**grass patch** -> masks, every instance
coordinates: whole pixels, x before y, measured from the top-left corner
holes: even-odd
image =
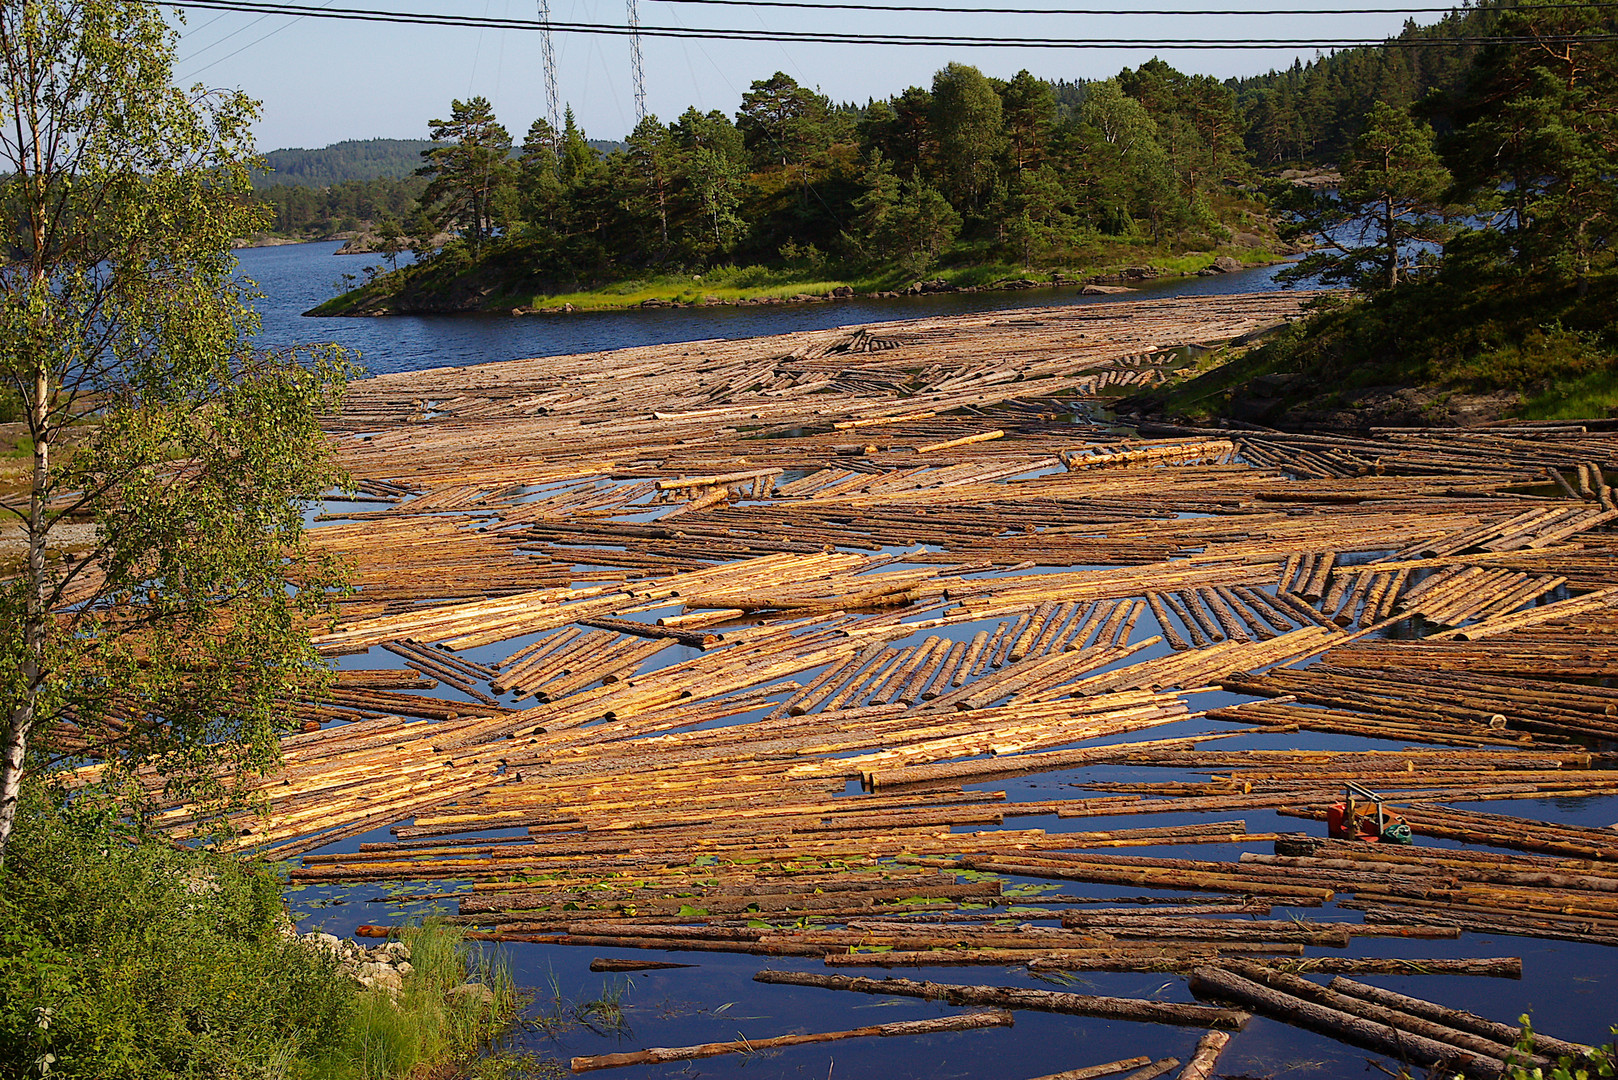
[[[313,1075],[351,1080],[381,1080],[418,1075],[430,1066],[467,1060],[508,1024],[522,1002],[504,958],[470,948],[458,927],[430,922],[405,930],[400,938],[410,947],[411,973],[404,979],[403,991],[396,999],[378,991],[359,994],[340,1042],[314,1064]]]
[[[1221,247],[1214,237],[1201,237],[1209,250],[1186,251],[1142,237],[1112,237],[1086,233],[1072,243],[1038,252],[1029,265],[1006,259],[1003,246],[985,241],[960,242],[941,256],[938,265],[920,272],[897,266],[874,266],[851,263],[809,249],[793,250],[783,264],[724,266],[649,274],[568,286],[538,276],[535,259],[518,245],[495,244],[477,256],[456,240],[431,260],[387,274],[316,307],[312,314],[333,315],[397,310],[506,312],[515,309],[555,309],[567,304],[580,311],[625,310],[651,302],[686,305],[721,302],[788,300],[800,295],[820,297],[845,285],[857,294],[903,290],[917,280],[941,280],[956,288],[980,288],[1016,278],[1046,282],[1115,275],[1126,268],[1151,265],[1172,274],[1192,274],[1209,266],[1218,254],[1230,254],[1254,266],[1275,261],[1269,250]]]
[[[634,984],[627,978],[621,980],[604,980],[601,994],[588,1000],[571,1001],[564,997],[553,973],[548,999],[532,1023],[553,1039],[557,1039],[573,1028],[582,1027],[604,1037],[629,1038],[633,1033],[627,1013],[629,997]]]
[[[1618,414],[1618,364],[1613,364],[1544,389],[1525,398],[1518,415],[1525,419],[1541,420],[1583,419]]]

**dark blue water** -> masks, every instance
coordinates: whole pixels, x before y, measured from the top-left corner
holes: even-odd
[[[976,311],[1112,302],[1121,299],[1276,290],[1272,268],[1153,284],[1119,298],[1080,298],[1074,289],[947,295],[890,300],[521,317],[306,318],[300,314],[339,291],[339,278],[380,262],[372,256],[334,257],[335,242],[242,251],[241,267],[266,293],[259,305],[267,344],[332,340],[359,351],[372,372],[389,372],[711,338],[735,338]],[[822,963],[802,959],[518,944],[504,949],[518,983],[535,996],[527,1015],[548,1023],[516,1028],[509,1042],[547,1058],[868,1025],[956,1011],[919,1000],[755,984],[751,976],[762,967],[826,971]],[[1015,1027],[913,1039],[868,1039],[617,1071],[624,1080],[671,1080],[693,1076],[749,1078],[945,1078],[1016,1080],[1141,1054],[1187,1058],[1199,1031],[1020,1012]],[[1525,966],[1523,982],[1431,976],[1371,976],[1367,981],[1507,1021],[1530,1009],[1540,1027],[1566,1038],[1603,1041],[1615,1012],[1611,950],[1559,941],[1469,933],[1456,940],[1356,939],[1344,955],[1465,956],[1521,955]],[[1332,1040],[1258,1018],[1233,1043],[1220,1063],[1219,1074],[1321,1080],[1372,1074],[1366,1054]],[[446,882],[293,888],[288,897],[302,930],[318,926],[345,935],[361,922],[389,923],[454,906],[451,902],[403,900],[397,893],[430,893],[454,887]],[[1019,967],[848,972],[1181,1000],[1189,997],[1181,978],[1127,973],[1086,973],[1052,984]],[[1007,791],[1008,802],[1080,796],[1084,781],[1135,779],[1201,781],[1205,775],[1179,769],[1063,771],[973,787]],[[1610,797],[1480,804],[1482,809],[1587,825],[1605,824],[1615,817]],[[1069,819],[1009,818],[1004,828],[1042,828],[1052,832],[1141,826],[1141,817]],[[597,956],[685,961],[691,968],[631,975],[592,974],[587,963]],[[597,1031],[572,1019],[571,1006],[596,999],[616,999],[626,1025],[622,1031]],[[1125,853],[1233,859],[1242,846],[1131,848]],[[1319,828],[1264,811],[1243,813],[1251,832]],[[1060,882],[1053,891],[1074,896],[1133,896],[1145,889]],[[1365,747],[1360,739],[1306,734],[1279,737],[1298,748]],[[1359,921],[1359,914],[1331,906],[1297,911],[1303,917]],[[1163,738],[1224,726],[1194,720],[1153,730]],[[361,842],[393,839],[385,828],[326,848],[353,852]],[[467,652],[468,659],[490,662],[522,641]],[[1222,748],[1275,746],[1276,735],[1231,739]],[[393,666],[389,657],[344,657],[340,667]],[[1194,707],[1228,703],[1206,694]],[[442,687],[433,695],[458,700],[463,695]]]
[[[257,306],[263,322],[262,340],[269,346],[331,341],[358,351],[362,365],[374,374],[716,338],[732,339],[834,328],[839,326],[991,310],[1106,303],[1119,300],[1277,290],[1274,267],[1149,283],[1132,293],[1106,297],[1080,297],[1076,287],[783,305],[659,309],[529,316],[397,316],[366,318],[314,318],[302,314],[346,288],[340,279],[382,264],[380,256],[336,256],[338,241],[246,249],[238,253],[242,273],[256,282],[264,296]]]

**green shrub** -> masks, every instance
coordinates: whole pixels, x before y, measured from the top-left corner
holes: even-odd
[[[30,791],[21,809],[0,878],[0,1058],[0,1074],[143,1078],[283,1075],[300,1055],[338,1042],[349,1023],[357,993],[332,965],[281,931],[280,878],[268,867],[152,842],[135,843],[110,816]]]
[[[507,966],[468,948],[456,927],[430,925],[406,931],[413,966],[396,1001],[381,991],[363,991],[325,952],[310,949],[291,935],[281,902],[282,879],[273,867],[136,837],[112,813],[28,787],[0,878],[0,1077],[168,1080],[259,1077],[298,1080],[384,1080],[420,1074],[423,1067],[468,1058],[507,1024],[519,1005]],[[488,994],[456,991],[470,979],[482,983]]]

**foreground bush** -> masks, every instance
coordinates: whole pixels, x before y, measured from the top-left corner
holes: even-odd
[[[465,1057],[512,1016],[515,997],[502,971],[487,977],[492,993],[456,992],[467,976],[467,953],[453,929],[425,928],[412,934],[412,956],[419,958],[396,1003],[381,991],[366,992],[339,970],[337,959],[290,937],[282,907],[280,878],[273,868],[153,841],[134,842],[111,816],[59,803],[34,790],[26,796],[0,880],[0,1077],[82,1077],[91,1080],[239,1077],[375,1080],[406,1075],[423,1063]]]

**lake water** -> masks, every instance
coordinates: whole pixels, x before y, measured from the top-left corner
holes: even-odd
[[[1275,290],[1274,268],[1156,283],[1119,298],[1078,297],[1075,288],[813,304],[654,310],[514,318],[476,316],[309,318],[300,314],[336,293],[339,278],[380,261],[371,256],[333,257],[332,242],[247,250],[239,253],[243,272],[259,283],[266,344],[334,341],[361,352],[363,365],[379,373],[712,338],[735,338],[974,311],[1115,302],[1120,299]],[[527,1015],[551,1020],[514,1029],[509,1044],[549,1057],[772,1035],[794,1030],[829,1030],[953,1012],[938,1003],[782,987],[760,992],[751,975],[762,967],[825,971],[819,961],[707,953],[665,953],[524,944],[506,949],[515,975],[536,997]],[[1019,1011],[1014,1028],[931,1037],[926,1041],[875,1039],[619,1071],[624,1080],[661,1080],[697,1076],[760,1080],[803,1077],[1019,1079],[1144,1053],[1188,1056],[1200,1032]],[[1464,956],[1521,955],[1524,981],[1410,975],[1367,980],[1506,1021],[1531,1008],[1539,1025],[1566,1038],[1600,1041],[1614,1018],[1610,950],[1554,940],[1469,933],[1454,941],[1357,939],[1344,955]],[[1257,1018],[1220,1062],[1220,1074],[1312,1080],[1372,1074],[1364,1053],[1321,1036]],[[390,923],[443,908],[440,899],[401,902],[398,892],[431,894],[444,884],[420,882],[404,886],[318,886],[289,892],[300,927],[349,934],[359,923]],[[1179,1000],[1188,998],[1182,979],[1137,973],[1090,973],[1053,985],[1018,967],[858,972]],[[1081,781],[1140,778],[1135,771],[1116,768],[1046,773],[1020,780],[969,785],[975,789],[1006,790],[1010,800],[1073,798]],[[1584,825],[1607,824],[1613,817],[1612,799],[1546,799],[1477,807]],[[626,1030],[599,1030],[567,1020],[565,1003],[617,999]],[[1139,818],[1011,818],[1005,827],[1061,831],[1138,827]],[[594,956],[674,960],[696,967],[606,977],[587,969]],[[1133,896],[1135,887],[1059,883],[1052,892],[1072,896]],[[1301,749],[1364,748],[1363,741],[1302,733],[1290,742]],[[1268,812],[1244,813],[1250,832],[1299,829],[1299,822]],[[1302,917],[1359,921],[1358,914],[1329,905],[1295,912]],[[385,828],[329,846],[327,851],[354,851],[363,842],[393,839]],[[392,666],[389,656],[345,656],[343,667]],[[1154,732],[1156,738],[1207,730],[1207,723],[1189,721]],[[1201,846],[1196,857],[1234,859],[1242,847]],[[1204,780],[1192,771],[1156,769],[1150,780]],[[1250,735],[1223,744],[1228,750],[1273,745]],[[1186,857],[1187,849],[1144,847],[1127,853]],[[1225,695],[1206,695],[1195,707],[1223,704]],[[443,686],[434,695],[458,701],[459,693]]]
[[[264,297],[257,305],[263,322],[262,342],[273,346],[332,341],[360,352],[360,362],[374,374],[716,338],[732,339],[834,328],[840,326],[988,310],[1116,302],[1120,300],[1276,290],[1275,267],[1149,283],[1134,292],[1113,297],[1080,297],[1076,287],[783,305],[656,309],[520,317],[467,315],[374,317],[307,317],[301,314],[340,292],[343,274],[361,275],[365,267],[381,265],[380,256],[335,256],[340,243],[333,241],[249,249],[238,252],[242,273],[257,283]]]

